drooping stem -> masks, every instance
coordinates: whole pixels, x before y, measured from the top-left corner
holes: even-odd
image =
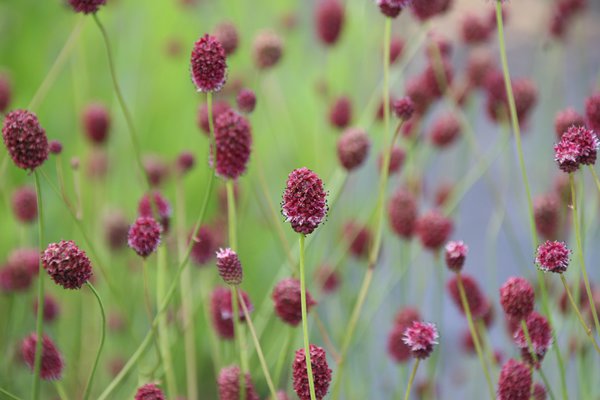
[[[575,187],[574,177],[572,173],[569,176],[570,187],[572,200],[573,216],[573,221],[577,246],[577,251],[581,266],[584,283],[594,322],[597,332],[600,333],[600,325],[594,299],[589,281],[586,267],[580,228],[578,210]]]
[[[408,400],[410,396],[411,389],[413,384],[420,361],[420,359],[416,359],[412,369],[410,377],[407,386],[405,394],[404,400]]]
[[[38,307],[36,321],[36,344],[34,362],[34,371],[32,395],[33,400],[39,399],[40,391],[40,374],[42,354],[43,328],[43,317],[45,304],[44,299],[44,278],[41,258],[38,267]],[[38,172],[34,169],[34,175],[38,213],[38,244],[40,253],[44,252],[44,229],[43,218],[44,220],[42,195],[40,181]]]
[[[242,297],[238,297],[246,322],[251,333],[252,338],[255,346],[262,370],[266,380],[273,399],[277,399],[277,395],[275,387],[271,378],[265,358],[258,338],[248,310],[244,301]]]
[[[562,282],[570,302],[577,316],[579,321],[585,332],[591,341],[597,353],[600,355],[600,347],[596,341],[591,329],[589,328],[578,307],[574,300],[568,285],[565,278],[563,274],[560,274],[561,280]]]
[[[104,345],[105,341],[106,327],[106,318],[105,309],[102,300],[94,286],[88,281],[86,284],[94,295],[98,303],[100,309],[101,317],[101,336],[100,343],[93,366],[91,373],[87,382],[85,390],[83,399],[86,400],[89,398],[92,388],[93,382],[99,361]]]
[[[468,302],[462,279],[460,272],[457,272],[457,284],[459,291],[461,302],[467,319],[468,325],[478,357],[484,373],[489,392],[490,398],[491,400],[495,399],[495,393],[493,384],[482,351],[478,333],[475,328],[473,321],[469,303]]]
[[[306,295],[305,272],[304,247],[305,249],[305,235],[300,234],[299,244],[300,254],[300,260],[299,264],[300,268],[301,298],[302,327],[303,331],[303,337],[306,363],[310,394],[311,396],[311,400],[317,400],[315,392],[314,379],[312,371],[312,365],[310,357],[310,343],[309,339],[307,315]]]

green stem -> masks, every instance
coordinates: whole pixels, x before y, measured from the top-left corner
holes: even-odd
[[[533,359],[535,367],[536,366],[538,365],[538,357],[533,345],[527,324],[526,323],[525,319],[521,319],[521,327],[525,336],[529,352]],[[534,392],[533,391],[533,381],[530,388],[530,393]]]
[[[600,333],[600,325],[594,299],[589,281],[586,267],[580,228],[579,223],[579,219],[574,178],[573,174],[569,174],[570,189],[572,198],[573,216],[573,221],[577,246],[577,250],[581,266],[584,283],[593,317],[594,322],[596,329],[596,331]]]
[[[479,336],[474,325],[470,308],[465,291],[460,272],[457,272],[457,283],[462,304],[467,320],[469,329],[472,336],[476,351],[485,376],[491,400],[495,400],[495,393],[493,385],[486,362],[485,362],[479,339]]]
[[[237,340],[240,362],[240,366],[241,372],[238,377],[239,381],[238,386],[241,400],[246,400],[245,377],[249,370],[247,361],[245,340],[239,318],[239,307],[238,298],[239,298],[237,286],[232,286],[231,289],[233,317],[232,315],[234,330],[234,336]]]
[[[416,374],[420,361],[420,359],[416,359],[414,364],[412,370],[406,390],[404,400],[408,400],[410,396],[410,392],[415,378]]]
[[[590,171],[593,177],[597,188],[600,193],[600,180],[595,170],[593,165],[588,165]]]
[[[83,399],[86,400],[89,398],[92,389],[93,381],[97,368],[104,345],[105,341],[106,327],[106,318],[104,306],[102,301],[97,291],[91,283],[88,280],[86,283],[96,298],[100,309],[101,315],[101,338],[100,343],[93,366],[91,373],[87,382],[85,391]]]
[[[175,398],[177,394],[177,388],[175,375],[173,369],[173,364],[168,332],[166,315],[163,314],[159,319],[158,328],[159,343],[163,361],[164,359],[163,367],[166,378],[167,388],[169,398]],[[167,269],[166,249],[162,246],[158,248],[158,261],[156,294],[157,304],[161,303],[164,297],[165,291],[165,284]]]
[[[279,385],[284,364],[287,356],[290,352],[291,347],[293,342],[293,339],[295,335],[295,329],[292,327],[288,327],[288,334],[285,339],[282,349],[284,351],[280,351],[278,359],[276,363],[275,369],[274,380],[275,384]]]
[[[593,334],[591,330],[586,323],[575,301],[574,300],[565,278],[563,274],[560,274],[561,280],[568,296],[570,302],[577,316],[579,321],[585,332],[591,341],[597,353],[600,355],[600,348],[595,339]]]
[[[236,214],[236,209],[234,193],[233,181],[229,179],[226,182],[227,203],[228,215],[228,226],[229,242],[230,248],[236,251],[238,250],[237,243],[237,232],[236,225],[237,221]]]
[[[20,398],[1,388],[0,389],[0,399],[5,400],[21,400]]]
[[[42,354],[43,328],[44,298],[44,277],[41,259],[40,260],[38,270],[38,307],[36,321],[36,345],[34,361],[34,372],[32,394],[32,399],[35,400],[39,399],[40,391],[40,374]],[[44,251],[44,229],[43,218],[44,220],[42,194],[38,171],[34,169],[34,176],[37,200],[38,212],[38,229],[39,243],[38,243],[40,254]]]
[[[69,399],[63,386],[62,381],[58,380],[56,381],[54,381],[54,385],[60,399],[61,400],[67,400]]]
[[[312,369],[312,365],[310,357],[310,346],[307,316],[306,294],[305,271],[304,249],[305,245],[305,235],[300,234],[299,246],[300,250],[300,272],[301,294],[301,302],[302,322],[305,356],[309,385],[311,400],[317,400],[315,392],[314,379]]]
[[[134,126],[132,117],[125,101],[116,76],[116,71],[114,63],[113,54],[107,32],[105,28],[99,19],[96,12],[92,15],[102,35],[106,49],[108,62],[112,81],[113,87],[127,124],[133,146],[134,156],[138,165],[139,170],[147,185],[148,192],[150,192],[151,184],[143,166],[140,147],[137,134]]]
[[[542,369],[538,369],[538,373],[543,381],[551,400],[555,400],[555,396],[549,383],[549,382]]]

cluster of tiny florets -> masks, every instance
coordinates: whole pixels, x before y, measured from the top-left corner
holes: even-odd
[[[245,117],[230,109],[220,114],[216,119],[214,127],[215,131],[214,134],[216,149],[216,163],[215,168],[218,175],[228,179],[236,179],[245,172],[250,158],[252,142],[252,136],[250,124]],[[211,153],[211,159],[215,160],[214,154]]]
[[[73,241],[63,241],[56,243],[50,243],[42,255],[42,264],[44,268],[56,283],[66,289],[78,289],[90,279],[92,275],[91,263],[85,252],[77,247]]]
[[[302,321],[301,302],[301,290],[300,281],[294,278],[285,278],[278,283],[275,287],[272,294],[272,298],[274,302],[275,312],[284,322],[293,326],[297,326]],[[316,304],[309,292],[306,290],[306,301],[307,313]]]
[[[532,378],[530,368],[525,364],[512,359],[510,359],[502,368],[499,379],[497,392],[498,396],[498,400],[528,400],[530,397]]]
[[[283,195],[282,206],[282,213],[295,231],[302,234],[307,235],[313,232],[321,223],[324,219],[327,212],[326,193],[324,189],[322,181],[317,174],[307,168],[303,167],[292,171],[288,176],[287,185]]]
[[[542,271],[546,272],[563,273],[568,268],[571,251],[564,242],[556,241],[546,241],[538,247],[535,262]]]
[[[527,317],[534,310],[535,297],[535,293],[533,288],[529,282],[525,279],[520,277],[510,277],[502,286],[500,289],[500,302],[506,314],[510,317],[519,321]]]
[[[238,256],[233,250],[229,248],[219,249],[216,253],[216,263],[219,274],[224,281],[226,283],[230,285],[238,285],[242,282],[243,274],[242,266]]]
[[[433,351],[435,345],[438,344],[437,340],[439,336],[435,325],[431,323],[427,323],[415,321],[406,329],[404,333],[403,341],[409,348],[413,357],[420,359],[424,359],[429,357]]]
[[[219,91],[226,81],[226,74],[227,70],[225,50],[219,41],[213,36],[206,34],[195,42],[191,55],[191,70],[192,80],[199,92],[214,92]]]
[[[151,217],[139,217],[131,226],[128,233],[128,245],[141,257],[147,257],[155,251],[160,243],[160,239],[163,229],[160,223]]]
[[[96,13],[102,5],[106,4],[106,0],[69,0],[69,3],[75,12],[87,14]]]
[[[160,388],[156,384],[152,383],[148,383],[138,388],[134,397],[134,400],[165,400],[166,398],[164,394]]]
[[[2,130],[3,140],[10,156],[17,167],[24,169],[33,170],[41,165],[47,159],[49,151],[47,138],[45,130],[41,127],[37,117],[34,113],[24,110],[15,110],[5,116]]]
[[[331,380],[332,371],[329,367],[327,362],[325,350],[318,346],[311,344],[309,348],[311,365],[314,381],[316,399],[321,400],[326,396]],[[295,358],[293,362],[293,387],[300,400],[311,400],[306,362],[305,350],[303,348],[296,351]]]
[[[238,366],[232,365],[233,366],[224,367],[220,372],[217,381],[219,396],[219,400],[237,400],[241,398],[240,393],[240,370]],[[256,391],[252,382],[250,376],[247,372],[244,378],[245,387],[245,398],[248,400],[259,400],[259,396]]]
[[[349,128],[339,137],[337,144],[337,152],[340,163],[346,170],[351,171],[362,165],[367,157],[370,149],[370,140],[367,134],[364,130],[357,128]]]
[[[445,258],[446,264],[449,269],[453,271],[460,271],[464,264],[468,250],[468,246],[462,241],[449,241],[445,246]]]
[[[583,126],[578,126],[572,125],[567,131],[563,133],[559,142],[554,146],[555,160],[561,170],[568,173],[572,173],[579,169],[580,165],[593,165],[596,160],[598,148],[600,147],[600,142],[595,132]]]
[[[63,359],[54,343],[48,336],[44,335],[42,338],[42,351],[40,369],[40,377],[45,380],[57,380],[61,378],[64,367]],[[33,332],[23,340],[21,344],[21,357],[33,373],[37,342],[37,335]]]

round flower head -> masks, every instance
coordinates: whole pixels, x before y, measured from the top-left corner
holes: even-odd
[[[57,155],[61,153],[63,148],[62,144],[60,141],[56,140],[53,140],[49,142],[49,152],[52,154]]]
[[[140,256],[146,258],[156,250],[160,244],[162,229],[161,224],[151,217],[138,217],[134,223],[130,226],[128,234],[128,245]]]
[[[166,398],[164,394],[160,388],[156,384],[152,383],[148,383],[138,388],[138,389],[135,395],[134,400],[165,400]]]
[[[121,212],[113,212],[107,216],[104,222],[104,237],[108,247],[112,250],[119,250],[127,246],[128,233],[129,229],[129,224]]]
[[[219,400],[236,400],[240,399],[240,371],[239,367],[234,365],[222,368],[217,379],[218,390],[219,396]],[[257,393],[251,380],[250,374],[246,373],[245,378],[245,398],[248,400],[259,400],[259,396]]]
[[[233,250],[229,248],[219,249],[216,253],[216,263],[219,274],[226,284],[231,285],[238,285],[242,282],[243,274],[242,266],[238,256]]]
[[[247,119],[231,109],[224,112],[216,119],[215,124],[216,164],[215,168],[218,175],[224,178],[231,179],[236,179],[246,171],[248,162],[250,157],[252,141],[251,127]],[[211,165],[214,156],[211,152]]]
[[[293,278],[285,278],[278,283],[273,290],[272,296],[276,313],[282,320],[284,322],[293,326],[297,326],[302,321],[301,304],[301,296],[300,281]],[[308,291],[306,291],[306,300],[307,314],[316,303]]]
[[[84,110],[82,116],[82,122],[87,138],[94,144],[100,145],[106,142],[111,122],[108,111],[104,105],[98,103],[94,103],[87,106]]]
[[[18,264],[14,264],[9,262],[9,263],[0,268],[0,291],[8,293],[27,291],[31,285],[34,275],[26,268],[22,265]]]
[[[405,362],[409,360],[411,355],[411,350],[406,344],[403,339],[405,330],[412,325],[412,323],[421,319],[419,312],[413,308],[408,307],[401,309],[395,317],[393,327],[388,337],[387,349],[392,359],[399,363]]]
[[[411,194],[413,193],[401,188],[395,192],[388,203],[388,216],[391,228],[398,235],[402,238],[407,239],[411,238],[415,229],[417,217],[417,203],[415,197]]]
[[[555,159],[559,167],[563,172],[570,173],[577,171],[579,168],[579,161],[580,149],[578,144],[567,140],[563,137],[558,143],[554,145]]]
[[[561,273],[565,272],[569,264],[569,258],[571,251],[564,242],[556,241],[547,241],[538,246],[535,262],[542,271],[547,272]]]
[[[475,87],[482,87],[484,84],[486,76],[494,67],[495,63],[490,53],[482,50],[479,50],[470,52],[467,64],[467,75],[469,84]]]
[[[345,18],[344,8],[339,0],[320,0],[316,6],[315,15],[315,25],[318,37],[324,45],[329,46],[334,45],[337,41],[342,30]]]
[[[11,265],[15,265],[20,267],[29,272],[33,276],[37,276],[40,268],[40,254],[37,249],[33,248],[20,248],[11,252],[8,258],[8,263]]]
[[[423,246],[428,249],[435,250],[442,246],[445,243],[452,232],[453,228],[453,224],[451,220],[443,215],[438,210],[432,210],[420,216],[416,224],[416,229]]]
[[[228,56],[234,53],[238,46],[239,38],[237,29],[233,23],[225,21],[219,24],[215,28],[214,33],[214,37],[218,43],[220,43],[226,55]]]
[[[529,282],[525,279],[520,277],[511,277],[500,287],[500,302],[505,313],[511,318],[520,321],[530,315],[534,308],[535,298],[535,293],[533,288]]]
[[[448,10],[452,0],[413,0],[412,5],[412,12],[420,21],[424,21],[431,18],[436,15],[444,13]]]
[[[536,354],[538,362],[540,362],[546,353],[552,343],[552,330],[546,318],[534,311],[530,313],[526,320],[527,328],[529,332],[531,343]],[[529,348],[527,338],[522,328],[520,326],[514,335],[514,340],[517,347],[523,350],[525,354],[529,355]],[[525,357],[528,362],[532,363],[534,357]]]
[[[278,63],[282,56],[283,50],[283,43],[280,37],[275,33],[268,31],[263,31],[258,34],[255,39],[253,45],[253,54],[255,65],[260,69],[266,69],[274,67]]]
[[[554,123],[557,140],[561,139],[563,134],[572,126],[581,127],[585,127],[585,118],[573,109],[573,108],[568,108],[558,112],[556,115]]]
[[[251,113],[255,109],[256,103],[256,95],[252,90],[248,89],[241,89],[238,93],[236,100],[239,110],[245,113]]]
[[[6,74],[0,73],[0,113],[4,113],[7,109],[11,101],[12,94],[11,91],[11,87],[9,79]]]
[[[49,151],[47,137],[45,131],[40,125],[37,116],[31,112],[24,110],[15,110],[5,116],[2,132],[4,143],[10,156],[17,167],[24,169],[33,170],[38,167],[47,159]]]
[[[42,255],[42,264],[52,279],[59,285],[66,289],[79,289],[91,278],[92,274],[91,263],[85,252],[78,248],[73,241],[63,241],[56,243],[50,243]]]
[[[190,255],[191,260],[197,265],[201,266],[206,264],[214,257],[217,245],[217,241],[213,232],[208,226],[200,226],[195,236],[189,239],[194,241]]]
[[[220,338],[227,340],[234,339],[233,307],[232,306],[232,291],[223,287],[217,287],[212,291],[211,298],[210,309],[212,322],[215,329]],[[252,312],[254,308],[246,292],[240,290],[240,293],[249,312]],[[238,317],[241,322],[246,321],[241,306],[238,309]]]
[[[511,359],[503,365],[498,382],[498,388],[497,392],[498,396],[498,400],[529,400],[531,388],[532,380],[531,372],[529,368],[526,364]]]
[[[584,165],[592,165],[595,163],[600,142],[595,132],[594,131],[581,126],[572,126],[562,135],[561,142],[565,141],[576,145],[578,149],[577,162]]]
[[[169,167],[160,156],[153,155],[144,156],[143,165],[149,184],[153,187],[157,187],[161,185],[169,175]]]
[[[182,151],[178,156],[176,160],[176,168],[178,172],[182,175],[190,171],[194,167],[196,162],[195,157],[192,152],[186,151]]]
[[[433,145],[439,148],[444,148],[452,144],[460,134],[461,126],[459,121],[454,113],[446,113],[436,119],[431,130],[430,138]]]
[[[400,58],[403,53],[404,47],[405,47],[405,43],[403,39],[396,37],[395,37],[391,39],[390,46],[390,55],[389,64],[393,64]]]
[[[537,197],[534,201],[534,216],[536,228],[539,234],[546,238],[551,239],[557,235],[560,219],[559,198],[554,193],[550,193]]]
[[[198,125],[202,131],[208,137],[210,133],[210,129],[207,104],[203,104],[198,108],[197,121]],[[226,101],[222,101],[218,100],[213,103],[212,112],[213,117],[212,120],[214,126],[216,119],[224,112],[230,109],[230,105]]]
[[[328,365],[325,350],[318,346],[310,344],[309,348],[311,365],[314,380],[314,384],[316,399],[321,400],[326,396],[331,380],[331,370]],[[311,400],[306,362],[305,350],[302,348],[296,351],[295,357],[292,368],[293,380],[293,388],[300,400]]]
[[[60,312],[60,308],[54,297],[45,294],[44,299],[43,318],[44,322],[51,323],[55,321],[57,317]],[[37,315],[38,309],[38,302],[36,298],[33,305],[34,315]]]
[[[192,80],[199,92],[215,92],[220,90],[226,81],[226,74],[227,70],[225,50],[219,41],[213,36],[206,34],[195,42],[191,55],[191,72]]]
[[[324,294],[332,293],[339,287],[340,283],[340,278],[338,273],[328,265],[322,265],[315,271],[316,278]]]
[[[405,151],[399,146],[396,146],[391,149],[390,159],[389,162],[388,171],[390,175],[393,174],[398,173],[403,165],[406,157]],[[383,165],[383,153],[380,153],[378,159],[378,165],[381,172]]]
[[[347,128],[337,141],[337,152],[340,163],[347,171],[351,171],[361,166],[367,157],[370,149],[370,140],[367,134],[364,130],[357,128]]]
[[[282,213],[286,217],[286,221],[290,222],[293,230],[301,234],[307,235],[311,233],[321,224],[325,217],[327,212],[326,195],[322,181],[317,174],[305,167],[291,171],[288,177],[286,188],[283,194],[282,204]]]
[[[469,275],[463,273],[460,277],[463,285],[468,305],[473,318],[478,318],[483,316],[488,311],[489,305],[482,292],[477,282]],[[458,283],[458,277],[453,277],[447,284],[447,288],[454,303],[464,315],[465,311],[462,304]]]
[[[463,41],[467,44],[478,44],[486,42],[489,38],[492,30],[486,18],[471,13],[467,13],[462,20],[461,31]]]
[[[517,116],[520,123],[524,122],[537,102],[537,96],[538,98],[537,90],[533,82],[528,79],[520,79],[512,82]]]
[[[449,241],[445,246],[445,259],[447,267],[451,270],[456,272],[462,270],[466,257],[468,250],[468,246],[462,241]]]
[[[367,253],[371,245],[372,237],[371,231],[369,230],[368,226],[362,226],[358,225],[353,222],[349,222],[344,225],[344,235],[350,244],[349,250],[352,255],[359,258],[367,256]]]
[[[348,97],[342,96],[335,100],[330,109],[329,114],[329,118],[330,122],[334,127],[342,129],[348,126],[351,121],[352,117],[352,103]]]
[[[53,341],[48,336],[44,335],[42,341],[42,351],[40,373],[40,377],[45,380],[57,380],[61,378],[64,365],[63,359]],[[21,344],[21,356],[31,371],[33,372],[34,368],[35,357],[37,342],[37,335],[32,333],[23,340]]]
[[[104,5],[106,2],[106,0],[69,0],[69,3],[75,12],[82,13],[86,14],[95,13],[99,10],[100,6]]]
[[[157,213],[164,231],[167,232],[169,228],[172,211],[170,203],[164,198],[160,192],[155,191],[150,194],[145,194],[138,203],[138,215],[141,217],[152,217],[156,213]],[[151,198],[153,199],[152,204],[151,203]]]
[[[433,323],[427,323],[416,321],[414,321],[411,326],[405,329],[403,341],[409,348],[413,357],[420,359],[425,359],[430,356],[436,344],[438,344],[437,340],[439,336],[436,327]]]
[[[586,99],[585,104],[585,110],[588,123],[589,127],[597,131],[600,131],[600,92],[593,95]]]
[[[533,390],[533,394],[532,396],[534,400],[546,400],[547,396],[545,386],[539,383],[535,383],[534,386]]]
[[[386,16],[390,18],[396,18],[404,8],[411,4],[411,0],[376,0],[378,6],[381,12]]]
[[[406,121],[411,118],[415,110],[415,106],[411,98],[407,96],[397,99],[396,99],[391,102],[391,108],[395,116],[401,120]]]
[[[35,222],[38,214],[37,203],[37,199],[35,190],[26,186],[17,189],[13,194],[11,200],[13,212],[17,220],[23,223],[30,223]]]

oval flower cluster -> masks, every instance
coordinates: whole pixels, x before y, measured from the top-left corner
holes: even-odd
[[[283,195],[282,206],[282,213],[291,224],[292,228],[298,233],[307,235],[313,232],[325,218],[327,212],[326,195],[322,181],[317,174],[306,167],[294,170],[289,174],[286,188]]]
[[[591,165],[595,164],[598,149],[600,146],[600,142],[595,132],[582,126],[571,126],[562,136],[559,142],[554,146],[555,160],[561,170],[567,173],[571,173],[577,171],[581,165]]]

